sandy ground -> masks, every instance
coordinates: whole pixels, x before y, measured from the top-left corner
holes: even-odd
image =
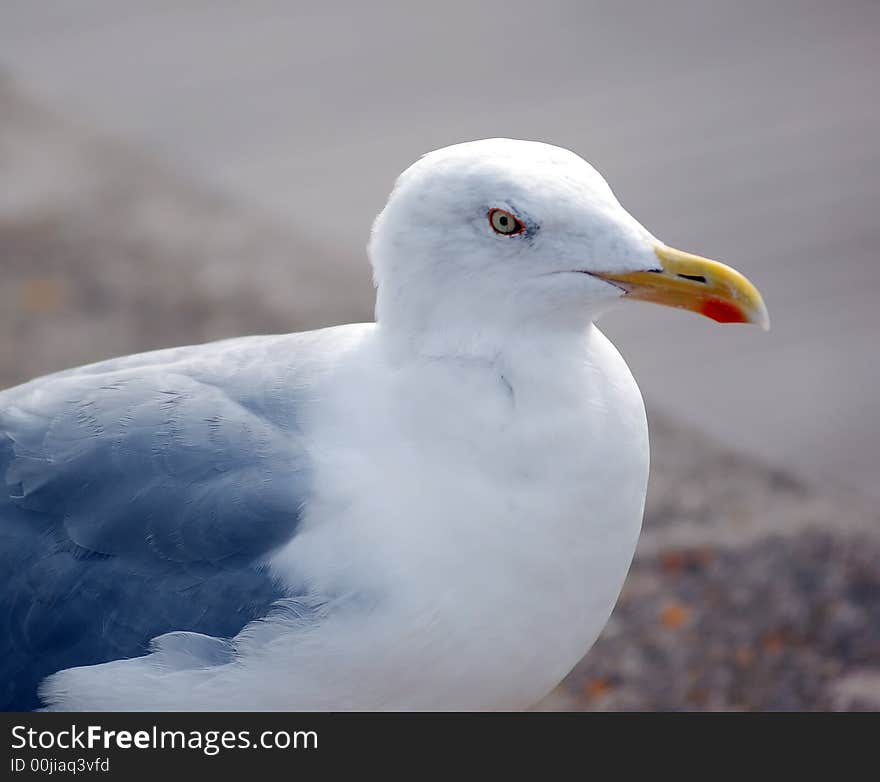
[[[599,643],[541,709],[879,709],[880,699],[880,514],[854,492],[812,487],[789,473],[719,446],[658,411],[649,396],[653,465],[644,535],[620,603]],[[338,269],[319,248],[256,209],[241,206],[116,143],[103,140],[34,105],[8,82],[0,82],[0,257],[0,387],[41,373],[110,355],[243,333],[292,330],[369,315],[359,291],[339,286]]]
[[[699,319],[645,307],[615,313],[604,324],[635,369],[654,407],[762,459],[815,479],[830,479],[880,496],[880,423],[875,398],[880,379],[876,301],[880,280],[880,156],[876,147],[880,132],[880,4],[873,0],[669,0],[663,3],[574,0],[412,3],[397,1],[309,3],[286,0],[155,0],[83,0],[65,4],[10,0],[0,11],[0,62],[28,92],[64,114],[138,146],[285,225],[297,237],[286,273],[290,279],[327,261],[337,272],[326,306],[345,300],[359,316],[370,311],[371,291],[363,249],[368,228],[398,172],[424,151],[463,139],[502,135],[548,140],[574,149],[598,165],[632,213],[669,244],[732,263],[755,280],[766,296],[774,324],[769,336],[747,329],[721,329]],[[302,298],[290,300],[291,321],[323,319],[331,310],[306,312]]]

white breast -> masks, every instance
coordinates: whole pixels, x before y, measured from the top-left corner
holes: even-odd
[[[308,672],[298,681],[295,708],[524,708],[551,690],[591,646],[610,614],[634,552],[641,523],[648,471],[647,425],[640,395],[626,364],[604,336],[595,328],[586,338],[548,350],[520,343],[491,361],[438,359],[391,366],[380,359],[380,345],[360,349],[329,378],[311,424],[316,441],[326,444],[317,456],[317,488],[301,533],[272,563],[279,576],[301,583],[303,578],[324,594],[359,594],[363,608],[326,623],[308,649],[295,650],[290,670]],[[336,393],[354,383],[359,394]]]

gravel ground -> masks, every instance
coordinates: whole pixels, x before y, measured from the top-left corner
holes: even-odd
[[[871,675],[880,683],[880,670],[869,671],[880,658],[880,572],[877,567],[880,548],[875,540],[839,538],[826,532],[810,531],[792,540],[778,535],[734,551],[707,547],[670,549],[655,557],[639,558],[611,624],[595,649],[573,675],[567,689],[585,699],[586,705],[604,709],[669,709],[692,708],[760,710],[796,709],[871,708],[871,693],[845,692],[844,682],[854,676]]]
[[[549,709],[879,709],[880,702],[880,515],[875,507],[847,491],[807,486],[785,474],[730,452],[666,418],[651,416],[654,463],[643,538],[621,601],[600,641],[560,688],[538,707]],[[121,147],[96,138],[31,105],[7,83],[0,81],[0,268],[0,386],[11,385],[41,373],[117,354],[244,333],[289,331],[371,316],[334,271],[333,261],[267,219],[225,201]]]

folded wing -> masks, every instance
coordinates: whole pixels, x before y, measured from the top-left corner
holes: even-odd
[[[216,656],[223,649],[211,640],[229,638],[288,593],[264,569],[267,555],[294,536],[308,492],[307,454],[299,426],[297,396],[309,383],[282,359],[296,345],[278,343],[288,337],[247,339],[126,358],[49,377],[0,393],[0,705],[4,710],[36,708],[38,682],[57,670],[145,654],[153,637],[174,631],[191,631],[211,638],[185,643]]]

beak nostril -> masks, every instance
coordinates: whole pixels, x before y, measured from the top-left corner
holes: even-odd
[[[681,274],[677,274],[678,277],[696,282],[703,284],[707,283],[706,277],[702,275],[695,275],[683,274],[679,273]]]

